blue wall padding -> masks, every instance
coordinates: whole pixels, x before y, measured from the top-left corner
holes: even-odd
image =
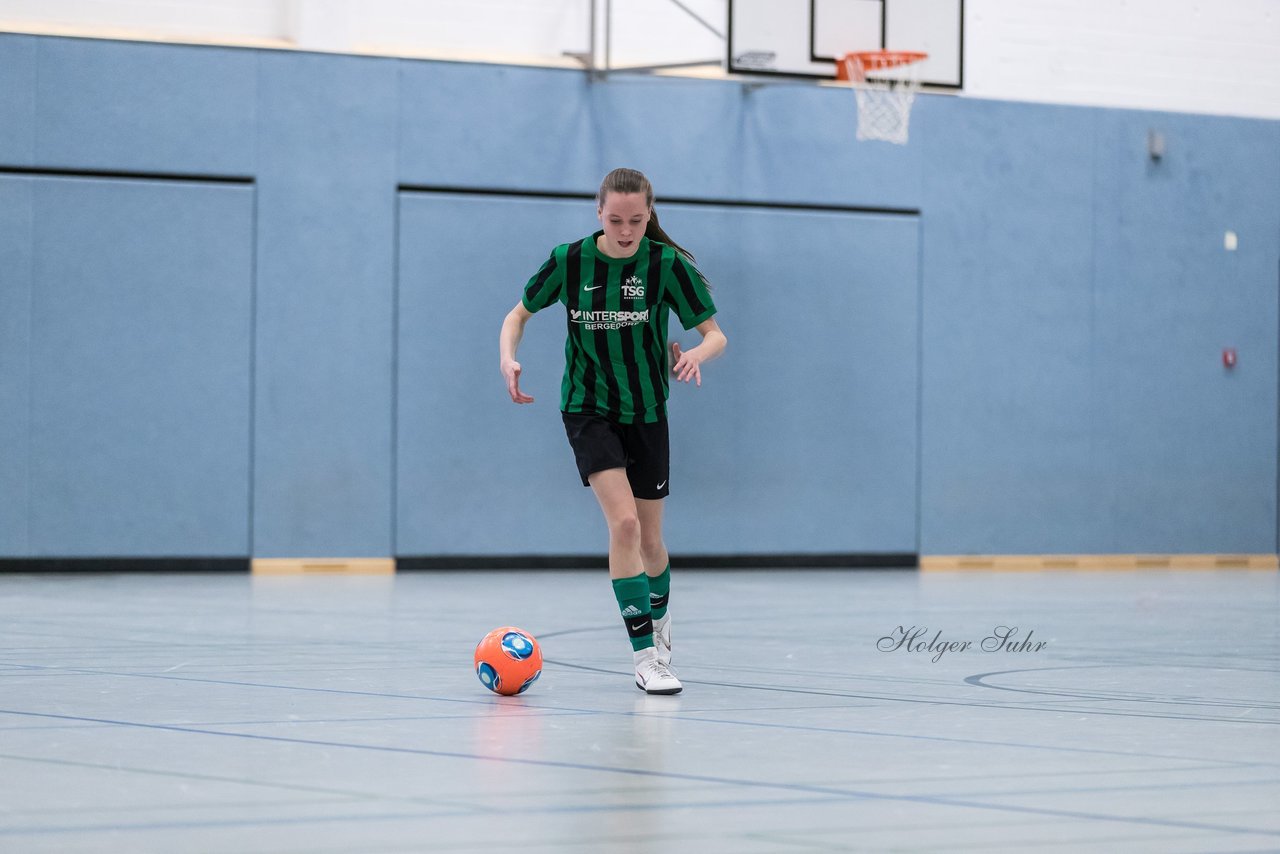
[[[1096,512],[1097,464],[1090,438],[1090,282],[1093,272],[1093,152],[1091,111],[1008,103],[987,103],[982,110],[962,109],[971,102],[944,100],[928,128],[919,128],[927,174],[924,228],[922,511],[927,521],[922,530],[923,553],[1084,551],[1104,521]],[[946,132],[926,132],[939,124]]]
[[[579,486],[557,413],[564,316],[556,306],[532,319],[520,355],[535,406],[511,405],[498,372],[498,324],[554,244],[579,238],[598,226],[590,197],[606,170],[630,164],[654,179],[665,226],[693,250],[711,281],[731,347],[700,388],[673,389],[673,468],[667,543],[676,552],[914,552],[925,553],[1275,552],[1277,537],[1277,352],[1280,348],[1280,122],[921,96],[907,147],[856,142],[852,93],[799,81],[777,85],[617,75],[601,82],[575,71],[0,34],[0,556],[339,556],[602,553],[605,530],[591,493]],[[1145,146],[1149,130],[1164,134],[1165,157],[1153,162]],[[1221,365],[1223,347],[1240,354],[1234,371]]]
[[[943,100],[938,105],[949,132],[925,137],[929,195],[925,204],[922,553],[1162,552],[1272,552],[1276,544],[1277,289],[1280,224],[1280,163],[1275,122],[1040,106]],[[1162,129],[1171,145],[1159,163],[1147,157],[1147,132]],[[1234,370],[1225,370],[1219,355],[1229,345],[1250,355]],[[1238,251],[1225,252],[1222,239],[1229,228],[1242,236]]]
[[[1111,523],[1104,531],[1112,551],[1274,552],[1276,540],[1268,529],[1277,516],[1275,482],[1277,365],[1280,270],[1275,253],[1280,237],[1278,151],[1249,122],[1205,122],[1181,115],[1162,119],[1161,128],[1176,144],[1157,168],[1140,162],[1148,117],[1099,113],[1094,296],[1096,306],[1093,363],[1099,455],[1109,472],[1099,496]],[[1227,345],[1247,354],[1235,370],[1225,370],[1219,355]],[[1229,229],[1238,233],[1240,249],[1224,251],[1224,233]]]
[[[397,547],[401,554],[473,553],[522,554],[557,552],[590,553],[604,527],[593,495],[579,483],[558,411],[566,324],[563,308],[554,305],[529,321],[518,355],[523,369],[520,388],[535,397],[535,404],[518,406],[509,399],[498,366],[498,330],[505,314],[519,301],[523,285],[565,235],[589,234],[593,222],[589,203],[573,200],[500,199],[405,192],[400,199],[400,280],[398,306],[397,469]]]
[[[6,445],[6,460],[24,460],[26,465],[5,466],[5,493],[26,509],[2,527],[33,556],[180,555],[235,556],[249,548],[250,354],[253,192],[251,187],[88,179],[3,177],[2,216],[28,202],[31,262],[24,268],[6,268],[6,293],[28,293],[24,314],[28,324],[26,434]],[[28,494],[8,491],[25,480]]]
[[[40,41],[36,37],[8,35],[0,38],[0,115],[4,120],[0,122],[0,162],[10,166],[29,166],[35,163],[37,52]]]
[[[397,64],[393,61],[267,52],[261,58],[258,199],[254,555],[266,557],[308,555],[387,555],[392,549],[391,445],[395,215],[396,90]]]
[[[40,39],[37,59],[35,135],[35,162],[41,166],[91,169],[249,175],[255,171],[260,79],[260,54],[254,51],[220,48],[185,49],[153,44],[117,44],[71,39]]]
[[[687,240],[707,269],[717,271],[715,297],[722,302],[732,349],[723,362],[707,365],[704,387],[675,385],[672,396],[673,461],[681,477],[669,502],[668,528],[674,541],[705,543],[711,552],[914,552],[917,535],[918,220],[914,217],[842,213],[674,208],[666,219],[679,241]],[[698,341],[696,334],[681,336],[687,348]]]
[[[0,555],[30,555],[28,528],[30,493],[31,315],[34,239],[34,181],[16,180],[0,176]],[[6,47],[6,42],[0,39],[0,54]]]
[[[714,295],[724,300],[734,357],[707,366],[705,385],[673,388],[670,423],[674,469],[666,525],[674,542],[695,542],[707,552],[913,552],[916,540],[917,219],[900,217],[667,205],[661,214],[672,235],[695,250],[705,270],[718,270]],[[559,235],[588,233],[596,223],[583,202],[405,193],[401,201],[398,429],[398,547],[402,553],[513,554],[551,550],[589,551],[602,528],[594,500],[579,484],[557,411],[565,326],[563,309],[555,305],[531,319],[520,352],[524,389],[537,398],[529,407],[510,403],[497,371],[495,324],[519,299],[519,284],[533,274]],[[777,241],[840,247],[840,251],[776,253]],[[669,333],[688,348],[699,339],[672,320]],[[500,222],[527,223],[527,227],[490,232]],[[454,255],[451,266],[438,266],[444,254]],[[455,269],[467,269],[470,278],[457,280]]]

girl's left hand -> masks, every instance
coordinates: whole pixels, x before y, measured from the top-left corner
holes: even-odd
[[[702,360],[697,348],[687,351],[682,351],[678,342],[671,342],[672,358],[672,372],[676,379],[688,383],[692,378],[699,388],[701,384],[700,365]]]

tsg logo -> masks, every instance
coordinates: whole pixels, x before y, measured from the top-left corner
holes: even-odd
[[[621,287],[622,295],[624,298],[637,299],[643,299],[645,295],[644,282],[637,276],[633,275],[624,282]]]

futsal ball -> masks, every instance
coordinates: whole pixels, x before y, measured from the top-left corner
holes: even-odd
[[[477,644],[474,659],[477,676],[486,687],[499,694],[506,695],[520,694],[529,688],[539,676],[542,668],[542,654],[539,644],[532,635],[516,627],[507,626],[492,630]]]

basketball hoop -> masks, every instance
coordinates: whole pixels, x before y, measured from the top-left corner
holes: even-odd
[[[848,53],[836,62],[837,80],[851,82],[856,97],[858,116],[857,140],[881,140],[899,144],[907,143],[909,117],[914,98],[920,87],[920,62],[929,55],[922,52],[878,50]]]

